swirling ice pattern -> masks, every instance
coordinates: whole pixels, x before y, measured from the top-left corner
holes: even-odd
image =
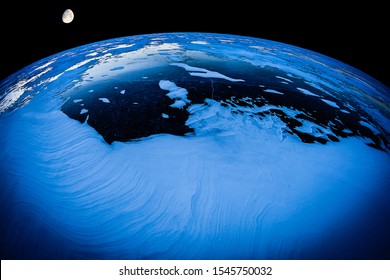
[[[390,180],[388,171],[389,157],[386,153],[374,150],[354,139],[325,147],[296,144],[300,141],[291,137],[282,141],[272,128],[262,130],[239,115],[226,116],[232,124],[229,134],[209,134],[207,122],[211,125],[215,122],[207,111],[203,121],[198,113],[192,125],[203,124],[196,128],[200,137],[183,137],[168,135],[157,135],[140,142],[108,144],[90,127],[68,118],[58,110],[41,113],[38,104],[33,112],[24,107],[19,115],[11,116],[1,129],[7,132],[1,140],[8,148],[1,161],[7,163],[0,168],[3,178],[9,179],[1,196],[11,198],[3,215],[7,225],[7,243],[3,249],[9,257],[33,258],[176,259],[209,259],[288,258],[315,257],[327,244],[324,232],[328,232],[362,205],[361,196],[370,192],[370,187]],[[384,163],[383,170],[378,170],[378,162]],[[31,125],[25,127],[26,117]],[[258,138],[265,140],[259,146]],[[310,167],[312,172],[303,172]],[[344,172],[334,173],[341,168]],[[369,153],[370,157],[360,157]]]
[[[297,89],[303,96],[322,97],[317,101],[329,110],[338,105],[332,101],[341,96],[346,100],[340,113],[345,113],[352,100],[376,120],[370,124],[370,117],[358,126],[367,126],[376,135],[379,126],[384,126],[384,140],[388,139],[387,88],[371,89],[370,80],[349,68],[339,69],[340,63],[305,51],[269,42],[226,36],[179,34],[180,35],[142,36],[132,39],[120,39],[81,48],[54,56],[20,72],[20,82],[0,85],[7,90],[0,98],[0,162],[0,216],[2,223],[0,252],[3,259],[236,259],[389,258],[389,210],[390,155],[386,149],[374,149],[366,144],[363,134],[328,142],[324,145],[307,145],[288,129],[288,122],[297,117],[298,109],[254,101],[247,96],[235,99],[213,100],[215,83],[210,79],[221,78],[239,85],[242,81],[235,71],[243,68],[228,67],[225,74],[188,64],[174,63],[175,71],[182,71],[175,84],[160,72],[165,62],[195,60],[201,54],[217,58],[229,58],[233,66],[246,61],[252,65],[278,72],[268,81],[301,82]],[[127,142],[107,141],[86,121],[100,105],[106,106],[125,94],[132,94],[131,106],[144,101],[144,108],[149,109],[152,97],[166,96],[164,111],[133,111],[155,115],[159,128],[162,119],[171,121],[175,115],[185,127],[177,134],[162,134],[160,130],[149,137]],[[181,90],[180,77],[207,79],[205,88],[212,89],[211,94],[199,97],[192,86]],[[113,99],[108,98],[105,81],[118,78],[120,74],[127,78],[112,94]],[[295,130],[318,135],[317,124],[302,118],[302,125]],[[157,91],[144,100],[145,93],[136,83],[126,84],[133,79]],[[282,98],[289,94],[278,88],[267,88],[262,93]],[[61,109],[64,104],[75,110],[78,120],[67,116]],[[87,107],[83,95],[92,97],[91,90],[95,90],[94,106]],[[199,37],[218,47],[192,43]],[[321,126],[322,137],[331,131]],[[225,86],[234,97],[233,88],[230,84]],[[326,100],[314,88],[325,92]],[[364,101],[374,97],[378,98],[371,103]],[[310,91],[302,86],[310,82]],[[147,75],[157,78],[147,82]],[[111,125],[103,120],[99,125]],[[248,93],[240,90],[241,96]]]

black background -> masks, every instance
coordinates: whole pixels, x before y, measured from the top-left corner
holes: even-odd
[[[0,80],[22,68],[38,60],[67,49],[102,40],[125,36],[149,33],[185,31],[225,33],[257,37],[286,43],[321,53],[346,63],[368,74],[390,87],[389,53],[390,17],[384,1],[382,5],[372,2],[353,3],[348,6],[340,2],[340,6],[316,1],[311,4],[300,5],[293,1],[284,3],[279,1],[269,2],[241,0],[233,2],[223,1],[184,1],[180,2],[158,1],[95,1],[54,0],[50,1],[31,1],[24,3],[14,1],[1,7],[0,27],[2,32],[1,41],[2,63],[0,69]],[[72,9],[76,15],[74,21],[69,24],[62,23],[61,16],[66,7]]]

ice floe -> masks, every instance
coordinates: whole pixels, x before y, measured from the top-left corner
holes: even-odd
[[[171,63],[171,65],[181,67],[188,71],[190,75],[195,76],[197,76],[207,78],[215,78],[224,79],[233,82],[242,82],[246,81],[242,79],[237,79],[229,77],[217,72],[208,70],[203,68],[190,66],[184,63]]]
[[[160,80],[159,82],[159,86],[161,89],[169,91],[166,95],[170,98],[175,100],[173,104],[170,105],[171,107],[176,108],[181,108],[183,107],[191,101],[187,99],[187,97],[188,91],[184,88],[179,87],[173,82],[166,80]]]
[[[99,100],[105,103],[110,103],[109,99],[107,98],[99,98]]]
[[[264,92],[273,93],[281,95],[284,95],[284,93],[273,89],[264,89]]]
[[[337,104],[336,102],[325,99],[321,99],[323,102],[335,108],[340,108]]]
[[[320,97],[319,95],[315,94],[308,90],[303,88],[297,87],[298,90],[304,94],[310,96]]]

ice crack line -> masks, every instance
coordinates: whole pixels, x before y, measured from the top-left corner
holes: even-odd
[[[213,101],[214,100],[213,96],[214,92],[213,80],[211,79],[210,79],[212,91],[211,93]]]

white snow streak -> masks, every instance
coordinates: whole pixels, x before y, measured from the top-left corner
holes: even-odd
[[[241,79],[237,79],[228,77],[220,73],[213,71],[208,70],[203,68],[195,67],[190,66],[184,63],[171,63],[170,65],[181,67],[188,71],[190,75],[195,76],[197,76],[207,78],[218,78],[227,80],[233,82],[243,82],[246,80]]]
[[[289,83],[293,83],[293,81],[287,78],[280,76],[275,76],[275,77],[283,80]]]
[[[331,106],[335,108],[341,108],[337,105],[338,104],[334,102],[326,99],[321,99],[322,101]]]
[[[297,87],[298,90],[306,95],[311,96],[320,97],[319,95],[315,94],[310,91],[309,90]]]
[[[283,95],[285,94],[281,92],[273,89],[265,89],[264,91],[269,93],[273,93],[281,95]]]
[[[105,103],[110,103],[109,99],[105,98],[99,98],[99,100]]]

